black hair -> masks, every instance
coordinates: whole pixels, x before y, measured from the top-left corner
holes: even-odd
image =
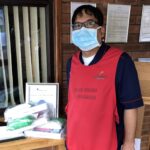
[[[79,15],[82,16],[83,14],[83,10],[84,10],[86,14],[91,15],[92,15],[97,19],[99,27],[100,26],[104,25],[103,24],[103,19],[104,21],[103,17],[104,18],[102,13],[100,9],[91,5],[82,5],[80,6],[75,10],[73,15],[72,18],[72,24],[74,24],[77,16]]]

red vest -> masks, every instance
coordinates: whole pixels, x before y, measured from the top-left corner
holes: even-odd
[[[79,52],[74,55],[72,59],[70,75],[69,86],[69,90],[67,110],[67,144],[68,150],[117,150],[116,121],[119,121],[116,103],[115,79],[116,74],[116,70],[119,58],[122,53],[123,52],[117,49],[112,48],[106,52],[106,53],[100,61],[94,65],[86,66],[81,63],[79,59]]]

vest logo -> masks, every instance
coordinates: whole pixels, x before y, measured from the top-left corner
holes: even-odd
[[[105,71],[101,71],[95,76],[94,77],[95,79],[100,80],[104,80],[106,77],[105,73],[103,72]]]

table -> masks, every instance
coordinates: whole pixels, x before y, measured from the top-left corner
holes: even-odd
[[[64,141],[63,139],[59,140],[48,139],[34,138],[27,138],[25,139],[21,139],[13,141],[8,142],[0,143],[0,150],[30,150],[42,148],[53,147],[53,149],[58,150],[65,150]]]

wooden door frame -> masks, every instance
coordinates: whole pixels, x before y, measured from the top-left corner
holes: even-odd
[[[55,67],[53,68],[55,68],[54,73],[55,71],[55,82],[57,82],[61,84],[62,84],[62,54],[61,39],[62,34],[61,33],[61,28],[62,22],[61,24],[62,15],[61,17],[62,11],[61,0],[54,0],[54,22],[53,20],[54,24],[54,57],[55,55],[54,63]]]

